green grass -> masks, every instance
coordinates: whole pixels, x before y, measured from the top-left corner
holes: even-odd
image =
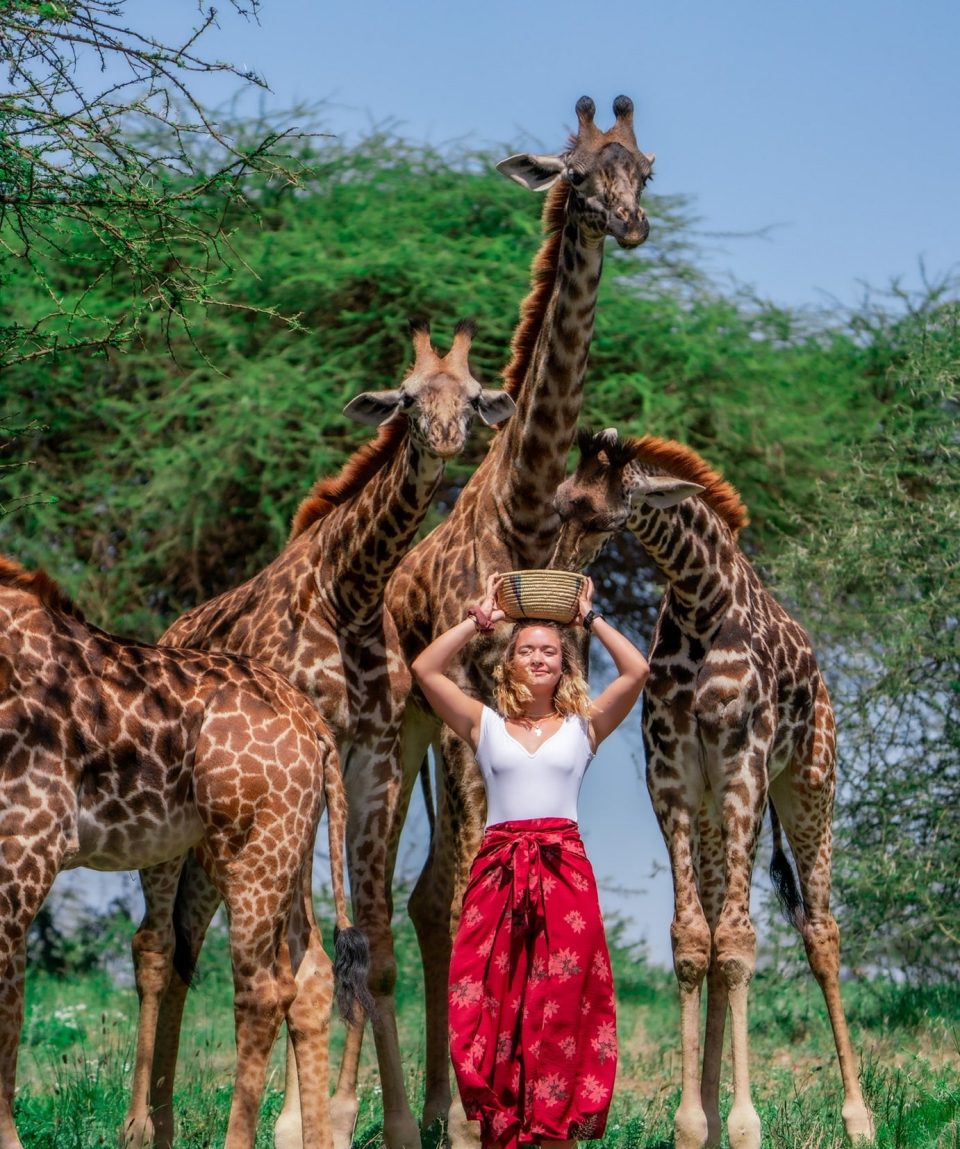
[[[27,1010],[20,1059],[16,1115],[21,1137],[29,1149],[113,1149],[127,1101],[135,1034],[136,994],[132,988],[116,988],[102,971],[60,979],[29,969]],[[844,992],[854,1042],[861,1055],[863,1088],[876,1119],[879,1149],[960,1149],[960,991],[954,986],[921,988],[884,981],[846,982]],[[764,969],[755,976],[751,999],[751,1065],[754,1099],[763,1124],[765,1145],[782,1149],[837,1149],[845,1144],[841,1115],[842,1096],[831,1034],[819,991],[809,975],[784,978]],[[666,1149],[672,1145],[673,1114],[679,1100],[678,1010],[673,972],[652,968],[637,954],[615,943],[614,960],[618,988],[621,1059],[617,1093],[603,1145],[612,1149]],[[222,932],[213,931],[205,948],[200,982],[188,1001],[177,1081],[178,1146],[191,1149],[222,1144],[229,1105],[233,1067],[232,1004],[226,945]],[[398,924],[398,1009],[410,1094],[416,1106],[422,1099],[423,1016],[419,1003],[419,964],[408,920]],[[365,1045],[356,1147],[376,1149],[382,1144],[378,1081],[370,1040]],[[274,1051],[257,1141],[258,1149],[272,1146],[272,1125],[283,1098],[283,1042]],[[728,1062],[722,1096],[723,1115],[730,1107]],[[332,1064],[338,1063],[343,1031],[336,1027]]]

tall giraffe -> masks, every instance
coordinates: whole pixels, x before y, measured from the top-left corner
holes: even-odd
[[[226,655],[157,647],[120,640],[90,625],[48,577],[0,556],[0,963],[0,1149],[22,1149],[12,1116],[17,1054],[22,1023],[27,930],[59,870],[84,866],[102,870],[124,870],[162,863],[194,847],[228,909],[235,996],[237,1067],[226,1141],[227,1149],[252,1149],[268,1057],[284,1016],[293,1037],[301,1082],[304,1126],[316,1146],[330,1143],[325,1022],[332,1000],[332,986],[302,972],[320,964],[321,945],[312,914],[309,877],[316,826],[326,796],[338,924],[347,927],[342,867],[346,804],[334,739],[312,704],[272,668]],[[155,967],[138,971],[138,990],[158,972]]]
[[[632,101],[621,95],[614,102],[615,125],[604,133],[594,124],[594,101],[582,96],[576,106],[579,129],[565,153],[553,156],[517,155],[500,162],[497,169],[529,189],[549,192],[543,210],[544,238],[533,264],[533,287],[524,302],[504,377],[506,389],[517,401],[517,413],[495,439],[445,521],[406,555],[387,587],[387,605],[396,622],[406,656],[411,660],[434,636],[453,625],[480,594],[490,572],[545,565],[553,549],[559,523],[551,501],[563,476],[581,405],[583,376],[591,340],[605,236],[613,236],[621,247],[634,248],[646,240],[650,226],[639,201],[655,158],[640,151],[634,134]],[[479,773],[467,746],[441,727],[421,698],[412,696],[402,735],[405,784],[410,791],[429,745],[434,744],[441,767],[437,826],[428,861],[409,903],[424,963],[427,1022],[424,1127],[450,1112],[450,1132],[455,1141],[469,1136],[460,1108],[451,1111],[447,1038],[447,980],[452,932],[459,917],[460,897],[482,828],[483,793]],[[492,672],[505,638],[473,642],[453,673],[462,687],[488,700],[492,697]]]
[[[442,358],[433,350],[427,325],[414,327],[415,362],[398,389],[358,396],[345,409],[352,417],[381,426],[377,436],[353,455],[338,476],[319,480],[296,512],[289,541],[278,557],[246,583],[197,607],[172,624],[160,641],[175,646],[193,646],[254,656],[277,668],[317,704],[330,726],[339,747],[348,799],[348,861],[357,925],[368,936],[371,952],[369,983],[376,1005],[375,1037],[382,1081],[385,1137],[390,1145],[412,1144],[419,1135],[405,1094],[393,995],[397,972],[390,930],[391,828],[388,821],[400,795],[398,729],[410,678],[383,596],[387,579],[416,536],[442,478],[445,462],[463,450],[475,415],[493,426],[512,414],[515,402],[503,392],[484,389],[470,372],[468,357],[474,326],[461,321],[448,354]],[[171,1097],[186,983],[174,977],[164,995],[152,1084],[157,1145],[167,1147],[172,1141]],[[157,916],[168,917],[175,894],[180,928],[189,941],[190,965],[195,961],[219,897],[200,868],[186,868],[178,890],[169,873],[155,876]],[[349,1030],[344,1065],[332,1103],[335,1144],[349,1146],[357,1113],[356,1072],[362,1026]],[[276,1128],[276,1145],[301,1145],[295,1082],[289,1063],[285,1107]],[[371,822],[365,812],[374,805],[382,814]]]
[[[802,936],[809,964],[823,992],[833,1030],[845,1095],[843,1117],[848,1137],[873,1140],[873,1122],[862,1095],[839,988],[839,931],[829,908],[833,803],[836,783],[835,730],[831,703],[807,634],[765,588],[736,540],[748,517],[736,491],[687,446],[651,436],[622,440],[612,429],[583,439],[579,468],[557,491],[557,508],[564,522],[556,555],[558,565],[590,563],[613,531],[630,529],[668,582],[651,643],[643,719],[648,788],[669,854],[676,902],[671,935],[681,1001],[682,1096],[675,1120],[677,1149],[720,1145],[719,1076],[727,1006],[731,1013],[734,1098],[727,1125],[731,1149],[759,1149],[760,1123],[749,1094],[747,1012],[748,987],[755,965],[756,939],[749,912],[750,881],[764,812],[769,803],[774,827],[773,877],[791,918]],[[698,1080],[700,990],[705,976],[708,988],[702,1078]],[[781,846],[781,822],[791,846],[800,880],[800,892]]]

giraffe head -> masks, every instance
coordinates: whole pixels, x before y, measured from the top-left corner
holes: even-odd
[[[511,415],[516,405],[506,392],[484,389],[469,371],[468,355],[474,330],[472,321],[461,321],[457,326],[452,346],[444,357],[440,357],[431,345],[428,323],[419,321],[412,325],[415,361],[399,388],[380,392],[367,392],[357,396],[345,408],[344,413],[360,422],[381,426],[401,416],[405,417],[411,438],[429,452],[441,458],[451,458],[464,448],[475,414],[489,425],[496,425]]]
[[[651,177],[655,154],[644,154],[638,147],[633,126],[633,102],[621,94],[614,102],[615,125],[604,133],[594,123],[595,103],[585,95],[577,103],[578,131],[566,152],[556,155],[516,154],[496,164],[498,170],[530,190],[545,191],[561,179],[569,186],[570,207],[576,215],[581,229],[588,235],[600,239],[607,235],[613,236],[621,247],[632,248],[644,242],[649,234],[649,222],[640,202],[641,193]]]
[[[638,462],[644,440],[631,439],[621,440],[614,428],[597,433],[581,432],[579,436],[580,460],[575,472],[560,485],[554,499],[555,508],[563,523],[551,565],[567,569],[580,569],[594,560],[613,533],[630,526],[632,519],[648,507],[667,509],[704,490],[704,485],[678,475],[652,473]]]

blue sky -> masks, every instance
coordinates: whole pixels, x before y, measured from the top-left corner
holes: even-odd
[[[960,129],[960,5],[954,0],[848,0],[689,2],[664,0],[658,5],[487,0],[481,4],[371,0],[347,5],[263,0],[259,24],[243,20],[222,0],[218,26],[201,43],[201,52],[262,73],[273,91],[249,94],[250,106],[276,110],[325,101],[327,128],[350,139],[373,126],[388,124],[400,135],[438,145],[453,141],[489,147],[499,154],[517,150],[558,151],[575,121],[573,106],[582,93],[595,98],[601,127],[612,122],[611,101],[621,91],[634,99],[640,147],[657,153],[653,192],[691,196],[713,275],[751,284],[761,295],[786,305],[855,306],[867,285],[882,291],[895,277],[911,288],[919,287],[921,259],[931,279],[960,269]],[[604,893],[604,905],[633,918],[632,936],[645,936],[656,960],[669,961],[670,883],[664,873],[651,883],[644,876],[667,857],[639,774],[639,723],[630,716],[624,734],[605,743],[585,782],[580,812],[584,836],[599,877],[622,887],[644,887],[644,895]],[[149,18],[169,41],[185,35],[198,16],[193,0],[173,0]],[[423,858],[423,820],[415,807],[399,861],[411,876]],[[237,84],[200,80],[195,89],[211,102],[226,101]],[[143,28],[140,5],[128,6],[129,22]]]
[[[707,243],[710,269],[718,276],[733,275],[779,303],[823,305],[858,303],[865,284],[883,290],[894,277],[915,288],[921,259],[933,279],[960,266],[960,234],[956,205],[960,192],[960,66],[960,6],[951,0],[810,0],[803,4],[756,0],[665,2],[658,5],[488,0],[481,4],[371,0],[361,4],[310,4],[293,0],[263,0],[259,24],[243,20],[226,2],[220,5],[219,27],[207,35],[206,52],[262,73],[272,89],[266,106],[285,109],[300,101],[328,101],[328,128],[348,137],[374,124],[390,123],[403,136],[436,144],[460,140],[501,149],[559,150],[575,120],[573,106],[582,93],[594,97],[602,126],[611,121],[611,101],[621,91],[634,98],[640,145],[658,155],[653,191],[691,196]],[[178,0],[164,8],[164,32],[180,32],[195,19],[196,5]],[[231,88],[223,84],[210,95],[225,96]]]

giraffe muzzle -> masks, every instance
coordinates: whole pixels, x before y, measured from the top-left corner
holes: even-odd
[[[649,235],[649,221],[646,215],[642,213],[630,220],[621,224],[622,231],[615,225],[613,230],[614,238],[620,247],[626,249],[632,249],[644,243]]]

